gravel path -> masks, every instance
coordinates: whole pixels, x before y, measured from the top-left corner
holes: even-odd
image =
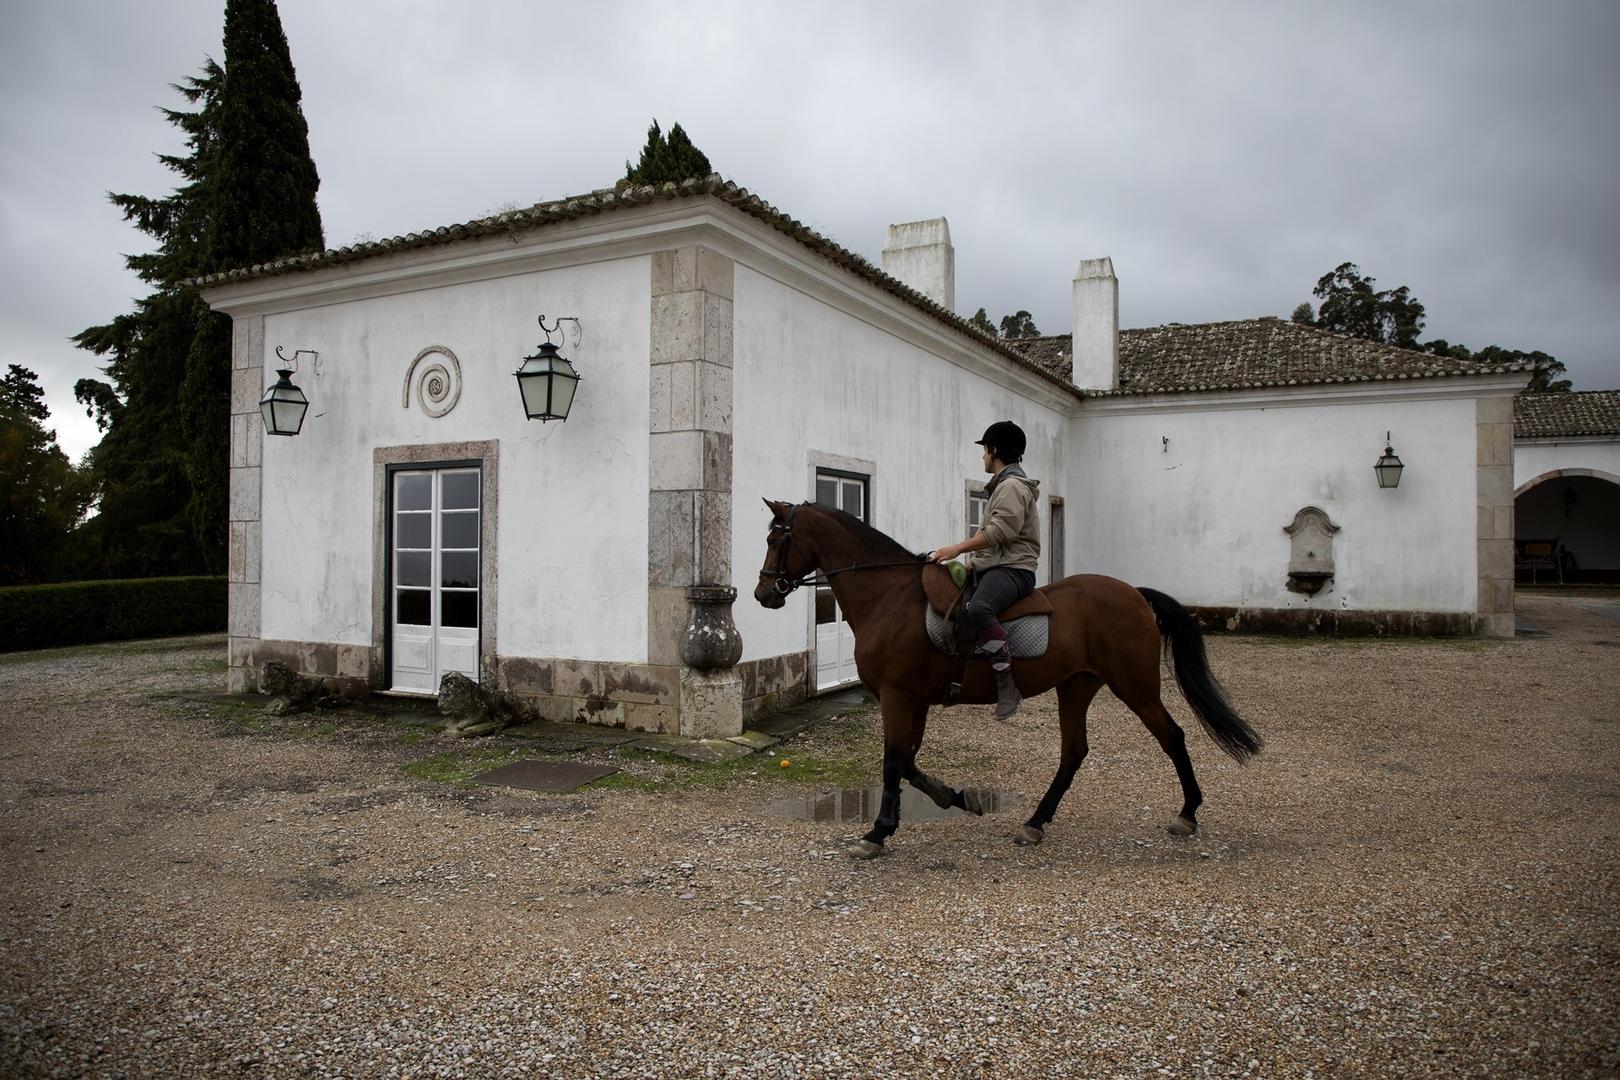
[[[948,782],[1018,793],[998,815],[904,822],[884,859],[855,864],[838,852],[864,825],[785,820],[770,804],[819,789],[800,767],[721,770],[597,755],[662,783],[551,795],[439,783],[402,773],[404,763],[466,745],[411,740],[384,724],[275,719],[199,696],[222,686],[220,641],[203,639],[0,657],[0,844],[0,1074],[27,1076],[1256,1076],[1612,1076],[1620,1071],[1620,840],[1620,596],[1520,595],[1520,615],[1549,635],[1506,642],[1301,643],[1245,637],[1211,638],[1213,667],[1268,746],[1247,769],[1222,757],[1173,697],[1207,796],[1199,838],[1177,841],[1163,831],[1180,802],[1171,766],[1137,722],[1105,693],[1092,710],[1091,754],[1040,848],[1008,842],[1056,765],[1055,707],[1049,694],[1003,725],[981,707],[936,711],[922,764]],[[876,718],[869,714],[829,720],[781,749],[797,761],[852,760],[877,777]]]

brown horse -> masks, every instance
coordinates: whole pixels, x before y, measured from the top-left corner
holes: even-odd
[[[1203,800],[1181,731],[1160,700],[1160,654],[1167,642],[1180,688],[1205,730],[1221,748],[1241,763],[1261,748],[1261,739],[1232,708],[1208,667],[1201,630],[1182,606],[1164,594],[1100,575],[1074,575],[1043,588],[1054,609],[1046,655],[1013,663],[1015,681],[1025,697],[1057,690],[1061,733],[1061,760],[1049,790],[1014,838],[1020,844],[1038,844],[1087,752],[1086,715],[1093,697],[1104,684],[1141,719],[1174,763],[1185,801],[1169,832],[1188,837],[1197,831],[1196,813]],[[921,571],[927,560],[848,514],[812,504],[793,505],[765,500],[773,515],[755,599],[767,608],[782,608],[789,593],[823,574],[855,636],[855,661],[862,682],[878,696],[884,723],[883,796],[873,829],[848,851],[855,858],[875,858],[898,826],[902,778],[939,804],[983,814],[977,792],[956,790],[916,768],[928,707],[943,701],[958,662],[934,649],[925,630]],[[962,701],[991,704],[997,699],[988,661],[973,659],[962,675]]]

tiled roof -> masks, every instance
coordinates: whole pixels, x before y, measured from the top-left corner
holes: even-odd
[[[1175,324],[1120,332],[1119,388],[1108,391],[1088,391],[1088,396],[1119,396],[1348,383],[1535,371],[1536,365],[1528,360],[1494,366],[1442,357],[1338,334],[1272,317],[1202,324]],[[1068,336],[1011,340],[1011,345],[1067,380],[1072,369],[1071,342]]]
[[[658,185],[628,185],[555,200],[463,223],[325,251],[310,252],[186,281],[193,288],[208,288],[354,262],[396,252],[448,244],[479,237],[508,234],[515,230],[579,219],[624,208],[684,198],[713,197],[761,221],[845,269],[887,291],[1017,365],[1079,397],[1070,380],[1027,358],[1022,352],[972,326],[967,321],[874,266],[870,262],[774,208],[758,196],[714,173],[705,178]]]
[[[1516,438],[1542,438],[1584,436],[1620,436],[1620,389],[1558,393],[1521,394],[1515,399],[1514,432]]]

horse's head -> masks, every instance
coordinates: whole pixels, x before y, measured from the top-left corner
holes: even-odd
[[[788,595],[801,585],[805,577],[817,569],[817,563],[801,538],[796,544],[793,528],[796,516],[803,507],[764,499],[773,516],[767,538],[767,548],[754,597],[764,607],[773,609],[782,608]]]

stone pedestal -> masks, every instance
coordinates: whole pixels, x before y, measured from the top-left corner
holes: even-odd
[[[744,691],[742,675],[734,668],[710,672],[688,669],[682,670],[680,690],[679,735],[691,738],[728,738],[741,735],[744,729]]]

